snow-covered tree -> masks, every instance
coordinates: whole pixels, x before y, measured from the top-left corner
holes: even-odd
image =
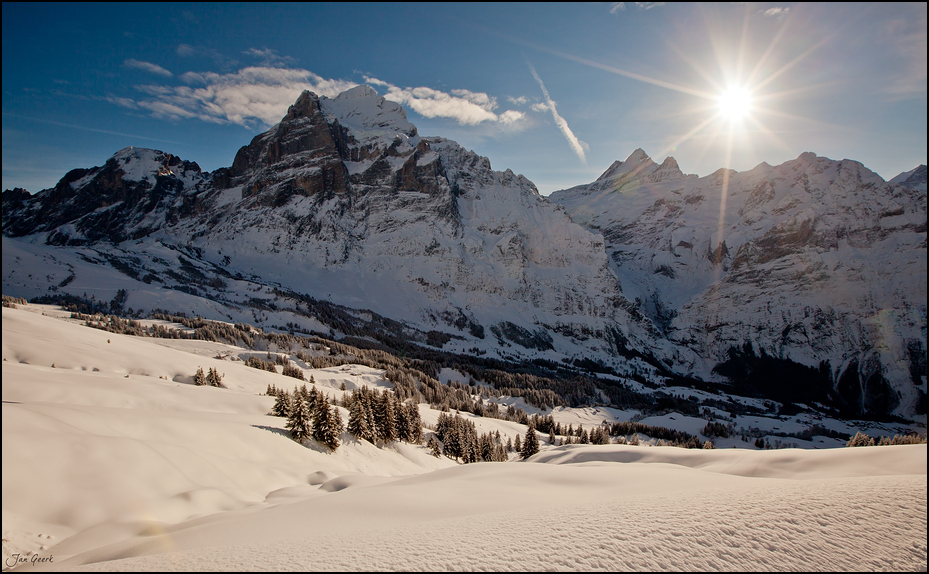
[[[202,367],[198,367],[198,368],[194,376],[194,384],[198,386],[203,386],[207,384],[206,378]]]
[[[286,391],[280,390],[277,395],[275,403],[272,409],[272,415],[280,417],[289,417],[291,409],[292,400],[290,394]]]

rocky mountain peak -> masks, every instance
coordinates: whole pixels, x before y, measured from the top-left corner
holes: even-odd
[[[626,173],[633,172],[637,174],[649,171],[654,169],[655,165],[649,156],[640,147],[629,155],[625,161],[615,161],[596,181],[603,181],[619,177]]]
[[[281,123],[292,122],[300,118],[312,118],[319,110],[319,98],[314,92],[304,90],[295,102],[289,107],[287,112]]]
[[[669,156],[658,166],[643,149],[638,148],[629,155],[625,161],[616,161],[595,181],[604,182],[616,179],[618,184],[623,185],[632,178],[637,178],[641,181],[654,182],[679,179],[686,177],[681,171],[677,162],[674,158]]]
[[[927,187],[927,166],[923,164],[909,171],[900,174],[889,181],[889,183],[902,185],[910,189],[926,191]]]
[[[331,99],[325,98],[321,99],[321,106],[330,122],[335,121],[350,131],[352,136],[359,145],[372,146],[390,146],[398,136],[402,139],[417,138],[418,134],[416,127],[408,121],[405,110],[397,103],[380,96],[371,86],[359,85]],[[411,145],[416,146],[415,140]]]

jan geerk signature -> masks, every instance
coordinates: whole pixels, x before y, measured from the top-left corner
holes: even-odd
[[[30,556],[25,556],[19,553],[15,553],[5,560],[6,567],[10,568],[25,563],[30,562],[34,565],[42,563],[53,563],[53,555],[49,555],[48,557],[42,557],[38,554],[33,554]]]

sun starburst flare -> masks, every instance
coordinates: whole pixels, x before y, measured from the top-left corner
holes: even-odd
[[[738,86],[731,86],[719,95],[717,102],[719,114],[731,122],[739,121],[746,117],[752,111],[753,105],[753,100],[751,92],[746,88]]]

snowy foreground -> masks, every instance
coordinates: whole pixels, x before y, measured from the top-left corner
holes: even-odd
[[[818,450],[687,450],[670,447],[605,445],[542,446],[542,451],[527,462],[458,464],[446,458],[433,458],[426,447],[398,444],[379,448],[344,435],[335,454],[290,440],[282,418],[268,417],[274,398],[261,396],[269,383],[286,388],[296,380],[246,367],[237,358],[249,352],[220,343],[132,338],[89,328],[27,308],[2,310],[3,569],[28,570],[754,570],[927,570],[927,445]],[[363,385],[390,388],[379,370],[345,366],[307,372],[330,397]],[[198,387],[189,382],[198,367],[219,369],[228,388]],[[526,428],[512,422],[475,418],[479,432],[496,431],[513,438]],[[420,404],[423,422],[434,425],[439,414]]]

